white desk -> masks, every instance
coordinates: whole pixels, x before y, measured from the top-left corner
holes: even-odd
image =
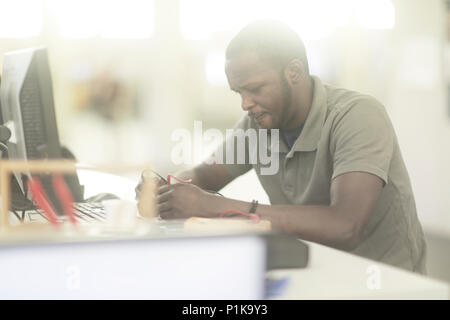
[[[279,278],[288,277],[289,281],[281,299],[450,299],[450,289],[447,283],[431,279],[420,275],[367,259],[314,243],[310,243],[310,258],[308,267],[304,269],[290,270],[276,270],[268,273],[269,277]]]
[[[201,238],[197,237],[169,238],[146,238],[122,241],[102,241],[19,244],[0,245],[0,299],[228,299],[262,299],[264,291],[265,254],[264,243],[261,238],[249,235]]]
[[[289,278],[287,286],[279,298],[284,299],[449,299],[450,295],[449,284],[435,280],[406,271],[314,243],[310,243],[310,257],[308,267],[303,269],[297,269],[270,271],[267,275],[274,278]],[[86,195],[89,196],[98,192],[112,192],[123,198],[133,199],[135,182],[129,179],[118,177],[114,175],[85,171],[80,176],[81,183],[86,185]],[[204,297],[197,296],[194,298],[212,299],[207,293]],[[91,181],[102,183],[91,186]],[[143,275],[136,274],[137,279],[141,279]],[[170,293],[163,296],[170,299]],[[221,259],[217,261],[211,261],[213,265]],[[182,298],[179,294],[176,298]]]

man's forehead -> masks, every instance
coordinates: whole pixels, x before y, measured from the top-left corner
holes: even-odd
[[[274,72],[274,67],[271,65],[257,54],[253,52],[244,52],[244,53],[235,56],[235,57],[226,60],[225,69],[227,76],[230,81],[235,82],[239,84],[257,79]]]

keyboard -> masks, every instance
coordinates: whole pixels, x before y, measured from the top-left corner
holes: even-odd
[[[82,220],[89,222],[94,221],[102,221],[106,220],[106,213],[105,209],[101,203],[87,202],[83,203],[74,203],[74,212],[77,219]]]
[[[106,220],[106,212],[104,208],[101,203],[89,202],[83,203],[74,203],[74,211],[75,217],[78,222],[86,223],[104,221]],[[44,214],[42,210],[38,209],[36,210],[32,210],[26,211],[26,219],[31,222],[44,222],[48,221]],[[63,221],[67,221],[68,217],[64,215],[62,216],[58,216],[58,220]]]

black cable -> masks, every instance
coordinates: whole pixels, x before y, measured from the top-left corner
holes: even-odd
[[[164,178],[159,174],[155,171],[154,170],[150,170],[155,174],[162,180],[163,180],[163,182],[167,184],[167,180]]]
[[[219,195],[220,196],[224,197],[222,194],[216,191],[210,190],[203,190],[210,193]]]
[[[12,210],[13,213],[20,222],[23,222],[23,219],[21,219],[18,213],[14,210]]]
[[[31,201],[27,199],[18,200],[13,198],[11,202],[12,202],[11,205],[12,210],[19,210],[23,211],[30,210],[34,210],[35,208],[34,203]],[[13,194],[12,197],[14,197]]]
[[[1,156],[3,159],[5,154],[6,156],[8,153],[8,148],[6,144],[0,141]]]
[[[14,186],[12,184],[11,201],[11,209],[18,219],[22,221],[24,220],[26,210],[31,210],[35,209],[33,202],[29,200],[24,196],[15,196]],[[0,125],[0,144],[1,158],[7,158],[8,154],[8,149],[7,142],[11,136],[11,132],[6,126]],[[22,210],[22,220],[20,217],[15,210]]]

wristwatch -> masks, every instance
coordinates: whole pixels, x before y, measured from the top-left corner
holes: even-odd
[[[256,210],[258,205],[258,201],[256,200],[252,200],[252,205],[250,210],[249,213],[254,213],[252,214],[256,213]]]

